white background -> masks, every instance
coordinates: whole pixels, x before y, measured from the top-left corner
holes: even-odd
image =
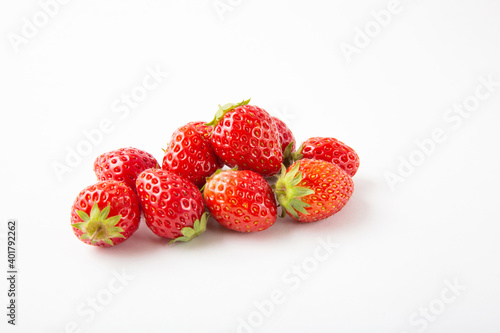
[[[61,6],[45,25],[39,1],[2,1],[0,8],[1,168],[1,268],[6,271],[6,219],[19,219],[18,327],[6,324],[7,280],[0,282],[1,332],[70,332],[73,324],[78,332],[431,332],[498,332],[500,303],[499,134],[500,87],[481,88],[480,77],[500,82],[500,2],[491,0],[469,1],[401,1],[386,26],[378,30],[372,12],[388,8],[389,1],[212,1],[119,1],[75,0]],[[241,234],[224,229],[211,219],[207,233],[191,242],[167,247],[167,242],[153,235],[145,225],[129,240],[116,248],[102,249],[87,246],[75,239],[70,226],[70,206],[80,190],[96,181],[92,168],[96,155],[128,145],[149,151],[161,162],[162,149],[176,128],[190,121],[211,119],[219,104],[250,98],[256,104],[287,121],[299,142],[313,136],[334,136],[356,149],[362,159],[353,197],[343,211],[324,221],[303,225],[285,218],[263,233]],[[148,68],[158,68],[169,75],[127,114],[114,112],[113,104],[142,84]],[[113,129],[90,147],[90,152],[58,179],[53,164],[65,162],[69,150],[85,144],[84,131],[96,130],[103,119],[109,119]],[[487,95],[464,119],[448,113],[455,103],[474,102],[476,89]],[[34,16],[42,20],[41,27],[15,48],[11,41]],[[428,140],[439,127],[447,138],[423,157],[415,141]],[[411,158],[419,163],[392,188],[386,179],[388,173],[397,174],[402,162]],[[283,302],[262,315],[254,303],[267,304],[274,289],[284,292]],[[338,247],[321,263],[314,254],[321,241],[333,241]],[[294,264],[310,270],[297,289],[291,280]],[[357,52],[348,59],[340,47],[357,44]],[[124,286],[114,280],[114,274],[123,273],[132,278]],[[358,35],[366,28],[373,29],[368,42]],[[447,283],[457,283],[463,288],[453,294]],[[230,6],[231,10],[218,13],[215,4]],[[99,312],[87,304],[97,298]],[[430,307],[428,320],[418,314]]]

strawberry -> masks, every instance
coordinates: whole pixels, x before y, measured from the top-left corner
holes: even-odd
[[[295,150],[296,146],[295,139],[294,135],[285,123],[276,117],[272,117],[276,125],[280,136],[280,140],[283,157],[283,164],[288,167],[290,165],[294,162]]]
[[[199,235],[205,230],[208,217],[207,214],[203,214],[205,209],[203,198],[198,188],[191,182],[184,178],[166,170],[158,169],[147,169],[138,176],[136,183],[140,204],[145,216],[147,226],[158,236],[166,238],[173,239],[171,242],[178,241],[187,241]]]
[[[285,151],[287,147],[291,144],[290,148],[291,152],[294,152],[296,147],[295,140],[295,138],[292,132],[289,128],[283,121],[278,118],[274,117],[272,117],[277,127],[279,133],[281,146],[283,154],[285,154]]]
[[[324,219],[334,214],[342,209],[352,195],[354,185],[350,176],[338,166],[327,161],[307,159],[303,159],[291,165],[287,170],[283,165],[281,174],[276,183],[276,191],[277,199],[288,215],[300,222],[312,222]]]
[[[294,153],[296,160],[301,158],[316,159],[322,160],[334,163],[348,173],[351,177],[355,175],[359,167],[360,161],[358,155],[353,149],[342,142],[334,138],[324,137],[314,137],[308,139],[304,142],[296,153]]]
[[[165,170],[170,171],[183,177],[194,183],[196,186],[201,187],[205,184],[206,178],[214,173],[218,169],[224,165],[218,158],[213,149],[210,138],[213,127],[205,126],[203,122],[191,122],[175,130],[165,151],[162,168]]]
[[[233,230],[243,232],[253,232],[265,230],[275,223],[277,216],[277,209],[274,194],[271,187],[263,177],[255,172],[248,170],[228,170],[224,171],[219,171],[214,175],[208,179],[204,189],[204,195],[207,206],[211,214],[217,222],[226,227]]]
[[[206,125],[214,127],[212,138],[212,142],[215,152],[224,163],[231,167],[237,166],[241,170],[252,170],[264,176],[272,176],[278,172],[283,159],[280,142],[279,133],[276,124],[268,113],[263,109],[256,106],[247,105],[250,99],[237,104],[230,103],[220,107],[215,116],[214,120]]]
[[[135,191],[135,182],[138,174],[144,170],[150,168],[158,167],[158,162],[151,154],[135,148],[130,147],[128,148],[123,148],[108,152],[101,155],[94,161],[94,171],[99,181],[110,180],[116,180],[124,183]]]
[[[89,186],[80,192],[72,206],[71,221],[74,233],[84,243],[96,246],[107,247],[117,245],[128,239],[138,228],[140,220],[140,211],[138,199],[134,191],[123,183],[112,180],[105,180]]]

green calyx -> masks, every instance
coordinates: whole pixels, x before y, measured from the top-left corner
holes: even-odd
[[[170,241],[168,244],[172,244],[172,243],[180,241],[185,242],[189,241],[198,236],[202,234],[206,229],[207,221],[208,221],[209,213],[205,212],[201,217],[200,219],[195,221],[193,227],[185,227],[181,229],[181,232],[183,236],[176,238]]]
[[[285,166],[287,168],[295,162],[303,158],[302,149],[303,151],[304,144],[301,145],[297,151],[293,152],[292,151],[292,147],[294,143],[295,142],[290,142],[292,143],[288,144],[283,153],[283,163]]]
[[[304,208],[311,206],[299,199],[303,197],[315,193],[314,190],[304,187],[297,186],[302,180],[302,172],[298,170],[301,162],[297,162],[291,170],[287,172],[286,166],[282,165],[281,169],[281,173],[275,185],[275,191],[278,201],[283,209],[281,217],[284,217],[285,211],[297,219],[299,218],[298,213],[299,212],[307,215],[308,213]]]
[[[294,152],[291,155],[294,162],[299,160],[303,158],[303,156],[302,152],[304,147],[304,143],[302,143],[298,149]]]
[[[294,161],[294,152],[292,152],[292,147],[294,144],[294,142],[293,141],[288,144],[283,152],[283,163],[286,168],[288,168]]]
[[[77,209],[77,213],[83,222],[76,223],[72,224],[73,227],[83,232],[80,237],[82,240],[89,239],[93,246],[96,242],[102,241],[112,246],[115,245],[111,239],[112,238],[126,238],[123,234],[124,229],[116,226],[122,218],[121,214],[110,217],[108,217],[110,210],[110,205],[106,206],[104,209],[100,210],[97,203],[94,203],[89,216],[86,212]]]
[[[228,103],[223,105],[219,105],[219,108],[215,115],[213,120],[209,123],[205,123],[205,126],[216,126],[219,122],[224,116],[226,114],[230,111],[238,107],[243,105],[247,105],[250,101],[250,99],[248,99],[236,104],[232,103]]]

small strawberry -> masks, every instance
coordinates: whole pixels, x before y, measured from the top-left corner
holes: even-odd
[[[124,183],[135,191],[135,182],[138,174],[144,170],[150,168],[158,167],[158,162],[151,154],[135,148],[130,147],[128,148],[123,148],[108,152],[101,155],[94,161],[94,171],[99,181],[110,180],[116,180]]]
[[[73,231],[78,238],[84,243],[96,246],[108,247],[120,244],[131,236],[138,228],[140,220],[140,211],[138,199],[134,191],[123,183],[112,180],[105,180],[97,183],[86,188],[79,193],[72,207],[71,220]]]
[[[205,230],[208,217],[207,214],[203,214],[205,209],[203,198],[198,188],[191,182],[184,178],[166,170],[158,169],[147,169],[140,174],[137,179],[137,191],[142,209],[145,217],[147,226],[158,236],[174,240],[170,241],[187,241],[199,235]]]
[[[291,152],[294,152],[296,147],[295,141],[295,137],[290,129],[283,121],[276,117],[272,117],[272,118],[276,124],[279,134],[282,151],[284,154],[286,149],[291,143]]]
[[[238,104],[234,104],[230,103],[220,107],[215,116],[214,120],[206,125],[214,127],[212,138],[212,142],[215,152],[224,163],[231,167],[237,166],[241,170],[251,170],[256,172],[265,177],[274,175],[279,171],[283,158],[277,126],[269,114],[263,109],[256,106],[248,105],[249,99]]]
[[[276,183],[276,194],[279,202],[288,215],[301,222],[312,222],[324,219],[334,214],[342,209],[352,195],[354,185],[350,176],[338,166],[327,161],[307,159],[303,159],[294,163],[286,170],[283,165],[282,172]]]
[[[280,136],[280,141],[282,150],[283,158],[283,164],[288,167],[290,165],[294,162],[294,154],[296,146],[295,138],[292,132],[286,124],[281,120],[275,117],[272,117],[277,126],[278,131]]]
[[[201,187],[205,184],[206,178],[214,173],[218,169],[224,165],[218,158],[213,149],[210,138],[212,127],[205,126],[203,122],[191,122],[175,130],[165,151],[162,168],[179,175],[193,182],[196,186]]]
[[[359,157],[353,149],[342,142],[334,138],[324,137],[314,137],[308,139],[304,142],[296,153],[294,153],[295,161],[301,158],[316,159],[331,162],[335,164],[348,173],[351,177],[355,175],[359,167],[360,163]]]
[[[263,177],[255,172],[248,170],[227,170],[225,171],[220,171],[207,180],[204,190],[204,195],[207,206],[211,214],[217,222],[226,227],[233,230],[243,232],[253,232],[265,230],[275,223],[277,216],[277,209],[274,194],[271,187]]]

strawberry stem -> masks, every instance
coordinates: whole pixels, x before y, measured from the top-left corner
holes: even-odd
[[[97,236],[102,229],[102,227],[100,224],[97,229],[94,232],[90,239],[91,243],[95,243],[95,240]]]

